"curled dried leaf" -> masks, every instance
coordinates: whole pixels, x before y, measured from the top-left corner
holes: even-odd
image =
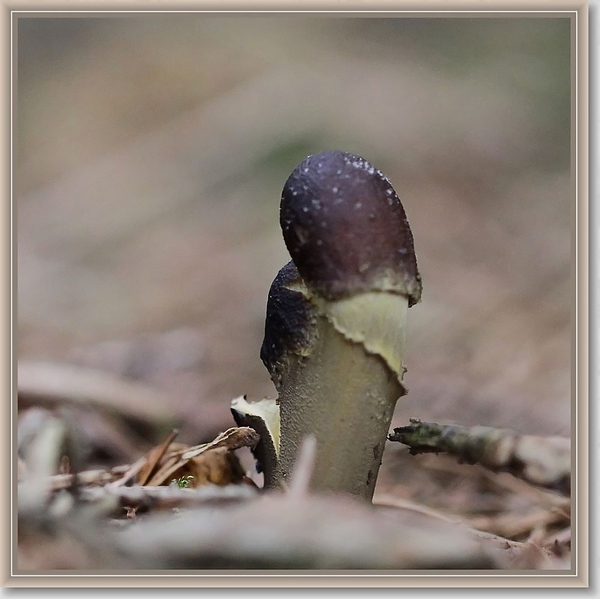
[[[254,447],[258,442],[260,437],[253,429],[246,427],[231,428],[217,436],[212,442],[190,447],[184,444],[173,444],[176,431],[172,432],[163,443],[151,450],[145,457],[145,461],[136,476],[136,482],[141,485],[154,486],[168,485],[174,482],[185,481],[185,487],[198,487],[209,483],[219,485],[235,484],[243,481],[245,473],[234,451],[243,447]]]

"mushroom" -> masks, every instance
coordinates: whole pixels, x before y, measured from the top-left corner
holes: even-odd
[[[315,333],[316,312],[312,304],[300,293],[287,287],[294,284],[302,285],[302,281],[294,264],[290,262],[279,271],[272,284],[268,296],[264,338],[261,349],[260,355],[279,393],[288,386],[286,373],[295,371],[297,363],[308,351]],[[258,463],[258,470],[264,473],[264,483],[267,488],[276,488],[282,479],[279,467],[280,433],[280,418],[278,401],[270,398],[265,398],[256,402],[248,402],[245,397],[238,397],[231,402],[231,412],[238,426],[248,426],[254,428],[262,438],[252,451]]]
[[[388,179],[377,169],[361,157],[338,151],[328,151],[307,158],[292,172],[283,189],[280,218],[284,239],[292,260],[277,275],[270,289],[261,357],[278,391],[279,417],[279,437],[276,449],[277,463],[270,479],[274,484],[289,477],[304,438],[311,434],[316,438],[317,450],[311,489],[315,491],[345,492],[371,501],[384,447],[397,399],[406,393],[403,383],[407,308],[420,301],[421,287],[411,232],[403,207]]]

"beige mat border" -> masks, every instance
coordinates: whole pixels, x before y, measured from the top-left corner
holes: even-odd
[[[296,1],[284,0],[235,2],[224,0],[218,2],[154,0],[146,3],[111,0],[86,0],[70,2],[49,2],[18,0],[8,2],[1,0],[0,17],[3,36],[1,69],[4,92],[2,96],[2,176],[4,196],[2,258],[0,262],[5,288],[2,325],[2,365],[1,376],[6,394],[12,397],[13,403],[3,402],[4,459],[0,461],[4,481],[9,481],[12,473],[12,414],[16,412],[16,364],[13,358],[14,338],[12,334],[15,315],[16,240],[13,235],[13,219],[11,169],[13,70],[15,56],[13,35],[15,19],[30,16],[106,16],[123,16],[143,12],[230,12],[235,14],[260,12],[297,14],[309,12],[325,15],[365,17],[371,15],[438,17],[542,17],[553,16],[570,18],[572,22],[573,64],[572,69],[572,148],[574,211],[576,225],[573,247],[573,262],[576,267],[576,306],[573,352],[572,412],[573,432],[574,486],[577,490],[574,523],[574,568],[569,572],[455,572],[326,572],[322,571],[294,572],[218,571],[194,574],[176,571],[100,573],[77,572],[71,575],[62,573],[17,574],[13,571],[14,527],[13,513],[15,484],[5,484],[2,499],[5,529],[2,558],[2,582],[4,586],[37,587],[305,587],[577,587],[588,586],[589,510],[588,502],[589,332],[588,147],[588,3],[581,0],[512,0],[498,1],[456,0],[452,1],[352,0],[342,3],[313,0]]]

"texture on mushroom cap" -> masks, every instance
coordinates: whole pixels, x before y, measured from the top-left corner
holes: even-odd
[[[305,297],[301,292],[290,287],[302,288],[304,285],[295,265],[290,261],[279,271],[272,284],[268,295],[265,325],[265,332],[260,354],[261,359],[269,372],[276,388],[280,388],[281,378],[289,366],[289,362],[294,356],[300,357],[308,353],[315,326],[315,308]]]
[[[285,243],[296,266],[305,283],[311,290],[327,300],[338,300],[360,292],[385,291],[401,294],[407,297],[411,306],[421,300],[421,281],[417,266],[412,234],[402,204],[387,178],[366,160],[358,156],[340,151],[327,151],[306,158],[292,173],[285,184],[282,196],[280,218]]]

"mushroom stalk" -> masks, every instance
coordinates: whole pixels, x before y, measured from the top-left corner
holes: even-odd
[[[302,440],[311,433],[316,439],[316,460],[311,483],[311,490],[345,492],[371,501],[383,452],[397,399],[405,393],[400,378],[383,357],[386,351],[383,326],[391,325],[403,332],[408,303],[405,297],[382,292],[366,294],[346,300],[323,304],[318,313],[309,355],[292,362],[279,391],[281,443],[279,471],[284,480],[293,469]],[[367,350],[364,332],[370,322],[375,328],[368,330],[373,351]],[[394,357],[399,358],[403,347],[394,347]]]

